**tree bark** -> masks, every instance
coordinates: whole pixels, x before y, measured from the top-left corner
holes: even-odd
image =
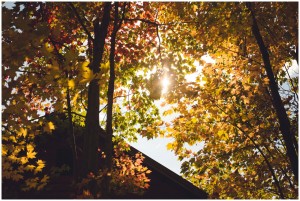
[[[108,189],[107,190],[108,196],[110,193],[110,187],[109,187],[111,171],[112,169],[113,147],[112,139],[113,133],[113,129],[112,125],[113,119],[113,100],[115,76],[115,51],[116,37],[118,29],[121,24],[119,24],[118,13],[118,2],[115,2],[114,22],[114,26],[113,31],[111,37],[111,44],[109,60],[110,62],[110,73],[108,89],[107,96],[108,101],[107,108],[106,132],[106,139],[105,150],[106,158],[105,167],[107,171],[109,174],[105,175],[105,185]]]
[[[96,172],[97,170],[99,158],[98,152],[99,144],[99,135],[103,135],[103,131],[99,124],[99,110],[100,100],[99,102],[100,90],[98,82],[99,80],[95,79],[90,82],[88,90],[88,102],[86,120],[86,131],[84,136],[83,161],[82,176],[86,176],[90,172]],[[100,26],[98,17],[94,22],[94,30],[93,53],[93,58],[92,63],[90,67],[94,74],[100,72],[100,64],[102,60],[104,50],[105,40],[108,31],[108,27],[110,22],[110,17],[111,3],[107,1],[104,6],[103,16]]]
[[[296,151],[297,148],[294,146],[293,139],[293,135],[288,117],[283,104],[280,96],[279,91],[272,68],[267,47],[265,45],[258,26],[254,12],[252,8],[252,5],[249,1],[246,5],[250,12],[253,22],[252,27],[252,31],[254,35],[260,50],[264,64],[265,69],[269,80],[269,87],[271,91],[271,94],[273,102],[273,106],[275,109],[279,122],[280,126],[280,130],[282,134],[283,138],[287,151],[287,155],[289,159],[291,164],[292,170],[295,176],[295,180],[298,181],[298,157]]]

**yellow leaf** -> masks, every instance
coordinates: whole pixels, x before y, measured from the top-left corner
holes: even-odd
[[[27,147],[27,157],[28,159],[32,159],[36,157],[35,156],[37,153],[33,151],[34,149],[34,147],[30,144],[28,144]]]
[[[26,157],[21,157],[20,162],[21,160],[21,164],[24,164],[28,162],[28,158]]]
[[[7,162],[3,162],[2,165],[2,171],[5,170],[6,170],[10,169],[11,165],[11,164]]]
[[[167,146],[167,150],[171,150],[173,148],[173,144],[172,143],[168,143]]]
[[[32,152],[34,149],[33,145],[29,144],[26,146],[28,152]]]
[[[26,137],[27,135],[27,129],[21,128],[20,131],[17,132],[18,137],[19,136],[23,136]]]
[[[73,79],[69,80],[68,81],[68,85],[69,89],[74,89],[75,87],[75,83]]]
[[[82,68],[84,71],[87,67],[89,69],[88,67],[90,63],[89,61],[84,61],[82,64]]]
[[[197,5],[193,5],[192,8],[194,12],[196,12],[198,8],[198,6]]]
[[[53,53],[54,48],[51,44],[47,42],[46,44],[45,42],[45,47],[47,51],[51,53],[52,51]]]
[[[191,32],[191,36],[193,37],[197,35],[197,33],[196,29],[193,29]]]
[[[33,165],[27,165],[25,168],[25,169],[31,171],[29,170],[34,170],[35,168],[35,166]]]
[[[49,178],[49,176],[45,175],[44,176],[41,180],[42,183],[44,183],[48,182]]]
[[[251,102],[250,101],[248,97],[245,97],[244,100],[243,100],[245,105],[247,105]]]
[[[35,155],[38,153],[34,152],[27,152],[27,156],[30,160],[31,159],[35,158]]]
[[[91,81],[92,79],[93,81],[94,76],[93,72],[88,68],[87,68],[83,71],[82,76],[83,77],[80,81],[80,83],[87,83]]]
[[[222,130],[219,130],[217,134],[218,134],[219,138],[220,137],[226,133]]]
[[[28,179],[25,181],[27,186],[32,189],[36,188],[38,183],[38,177],[34,177],[36,178]]]
[[[45,162],[41,160],[38,160],[37,162],[37,166],[35,170],[37,172],[41,172],[42,170],[45,166]]]
[[[2,146],[2,156],[3,156],[7,155],[8,150],[7,150],[6,146]]]
[[[51,131],[55,129],[55,126],[54,125],[51,121],[47,123],[46,124],[43,128],[45,132],[49,133],[53,132]]]
[[[249,134],[250,139],[251,138],[254,137],[255,134],[252,132],[250,133]]]
[[[47,183],[40,183],[37,188],[38,192],[39,191],[45,187]]]
[[[108,61],[109,62],[104,63],[106,64],[102,63],[100,69],[101,67],[101,72],[105,73],[106,71],[107,73],[110,67],[110,62]]]
[[[74,97],[73,96],[72,101],[75,105],[78,98],[79,94],[79,93],[76,93]]]
[[[197,118],[193,117],[191,120],[193,124],[197,123]]]
[[[18,181],[24,178],[23,177],[21,174],[13,174],[11,177],[13,181]]]
[[[174,113],[174,110],[172,108],[163,112],[163,116],[165,116],[170,115]]]
[[[263,79],[264,84],[267,84],[265,85],[269,84],[269,79],[267,77]]]
[[[18,158],[14,155],[10,155],[8,158],[12,161],[14,162],[17,161]]]
[[[174,131],[174,129],[170,127],[168,127],[166,128],[167,132],[169,132],[170,133]]]
[[[45,162],[41,160],[38,160],[37,162],[38,166],[46,167],[45,166]]]

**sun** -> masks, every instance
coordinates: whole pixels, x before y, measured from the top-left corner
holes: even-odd
[[[163,94],[167,93],[169,84],[170,84],[169,78],[168,77],[164,77],[162,80],[161,85],[162,83],[162,94]]]

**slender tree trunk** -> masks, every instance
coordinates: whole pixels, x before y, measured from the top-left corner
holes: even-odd
[[[106,136],[106,142],[105,147],[106,159],[105,168],[106,168],[108,173],[110,173],[105,176],[105,185],[107,188],[107,192],[109,196],[110,193],[110,187],[109,187],[111,176],[110,178],[112,168],[113,150],[112,138],[113,134],[113,129],[112,125],[113,119],[113,96],[114,92],[115,72],[115,51],[116,37],[118,29],[119,29],[122,22],[121,21],[119,25],[118,8],[118,2],[115,2],[114,17],[114,26],[113,31],[111,37],[111,44],[109,60],[110,62],[110,73],[108,89],[107,96],[108,102],[107,109]]]
[[[77,173],[78,167],[78,157],[76,145],[76,141],[75,136],[73,123],[72,118],[72,112],[70,94],[69,87],[67,90],[67,108],[68,116],[69,126],[68,131],[69,135],[73,141],[73,143],[71,144],[73,159],[73,178],[76,180],[78,172]]]
[[[297,148],[294,146],[293,139],[293,135],[288,117],[281,99],[279,92],[278,86],[275,79],[269,57],[268,49],[265,45],[258,26],[252,6],[250,2],[245,4],[250,11],[253,23],[252,26],[252,31],[255,37],[261,53],[263,59],[264,65],[265,70],[266,70],[269,81],[269,88],[270,88],[273,101],[273,107],[275,108],[276,112],[279,122],[280,126],[280,130],[282,134],[285,145],[287,149],[287,155],[289,159],[291,164],[292,170],[295,176],[295,180],[298,181],[298,157],[296,151]]]
[[[83,161],[82,176],[86,175],[90,172],[96,172],[99,160],[98,156],[99,140],[99,135],[104,134],[99,124],[99,110],[100,100],[99,102],[100,90],[98,80],[95,79],[90,82],[88,90],[88,102],[86,120],[86,132],[84,136]],[[100,64],[102,61],[106,35],[107,37],[108,28],[110,21],[110,17],[111,3],[107,1],[104,6],[104,10],[101,24],[100,26],[98,17],[94,22],[94,31],[93,54],[93,59],[90,68],[94,73],[100,73]]]
[[[68,122],[68,137],[69,135],[70,139],[73,139],[73,144],[71,144],[72,153],[73,161],[73,179],[76,180],[78,175],[78,157],[76,145],[76,141],[74,132],[74,128],[72,118],[72,110],[71,105],[70,90],[68,86],[67,91],[67,104]],[[55,43],[50,37],[50,40],[54,47],[56,56],[58,60],[59,66],[59,68],[63,70],[64,68],[64,58],[60,53],[58,49],[56,48]],[[65,75],[68,80],[69,80],[69,76],[70,78],[68,71],[65,70]]]

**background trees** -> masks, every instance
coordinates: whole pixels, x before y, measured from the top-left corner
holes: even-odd
[[[242,3],[211,3],[197,4],[191,4],[190,15],[185,15],[188,22],[191,18],[194,23],[201,21],[195,25],[189,25],[193,37],[189,44],[194,40],[203,44],[203,48],[217,63],[213,65],[209,64],[204,65],[201,75],[193,82],[186,81],[174,87],[174,92],[167,97],[170,103],[177,103],[173,110],[182,114],[172,122],[174,123],[168,131],[176,140],[168,146],[176,152],[182,160],[188,158],[190,159],[182,164],[182,172],[185,176],[209,191],[212,197],[233,197],[237,198],[256,197],[270,197],[277,196],[283,198],[297,196],[297,185],[298,181],[297,136],[292,131],[298,126],[289,124],[297,119],[297,111],[284,106],[281,100],[282,98],[287,106],[298,100],[296,93],[292,89],[293,81],[285,76],[288,72],[285,66],[293,57],[296,53],[297,39],[297,18],[295,9],[298,5],[292,4],[256,3],[249,6]],[[191,145],[201,141],[205,142],[203,149],[198,152],[192,153],[186,145],[187,143]],[[285,90],[289,91],[289,101],[279,89],[278,85],[288,81],[291,87],[284,86]],[[286,19],[290,19],[289,28],[282,22]],[[288,34],[291,38],[287,39]]]
[[[290,62],[298,59],[298,3],[212,3],[208,2],[178,3],[72,3],[16,3],[13,9],[3,8],[2,100],[3,178],[23,183],[26,188],[42,188],[50,178],[41,172],[46,163],[36,157],[34,138],[42,132],[50,132],[58,126],[45,117],[53,112],[66,113],[68,120],[68,133],[71,143],[75,167],[74,178],[83,177],[91,172],[96,175],[100,167],[103,176],[103,196],[109,196],[110,188],[106,189],[111,181],[113,158],[113,148],[124,149],[125,140],[135,140],[137,134],[150,138],[163,134],[175,140],[167,146],[183,161],[182,172],[184,176],[198,186],[207,190],[213,198],[296,198],[298,189],[298,110],[298,81],[289,74]],[[178,113],[171,124],[162,121],[154,101],[161,98],[173,107],[166,114]],[[78,123],[85,128],[83,151],[77,149],[75,119],[80,119]],[[167,77],[171,83],[167,93],[162,95],[160,82]],[[205,142],[203,149],[193,153],[187,145],[201,143]],[[205,63],[202,58],[206,55],[213,57],[215,63]]]

